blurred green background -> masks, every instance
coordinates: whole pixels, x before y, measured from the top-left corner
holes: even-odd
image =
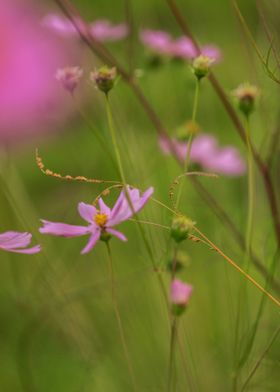
[[[39,218],[82,225],[76,206],[79,201],[92,202],[105,186],[60,181],[43,175],[35,165],[35,145],[40,146],[40,152],[47,167],[62,174],[81,175],[93,178],[116,179],[116,173],[96,140],[80,117],[70,97],[65,92],[65,98],[73,108],[73,112],[57,134],[2,151],[0,202],[2,206],[0,215],[3,231],[8,229],[27,230],[34,234],[34,240],[42,244],[43,252],[32,257],[1,252],[0,327],[0,391],[76,392],[80,391],[109,392],[131,390],[110,296],[106,249],[101,241],[88,256],[79,255],[86,238],[66,239],[38,235]],[[195,286],[188,312],[181,318],[179,327],[188,374],[177,351],[177,391],[231,391],[237,297],[241,276],[217,254],[201,244],[188,242],[181,247],[189,259],[179,277]],[[126,243],[112,240],[118,295],[123,323],[139,391],[153,392],[166,390],[169,349],[168,317],[152,264],[135,224],[128,221],[120,227],[130,240]],[[134,29],[133,58],[127,40],[107,45],[126,68],[129,64],[144,71],[139,84],[170,134],[191,117],[195,81],[188,65],[170,61],[155,69],[148,68],[148,52],[137,39],[139,28],[163,29],[178,37],[181,33],[165,2],[159,0],[103,1],[75,0],[74,4],[87,21],[106,17],[116,23],[126,19],[127,9],[132,12]],[[180,0],[178,4],[199,42],[216,44],[222,50],[223,60],[214,70],[227,94],[240,83],[247,80],[260,86],[262,94],[258,110],[252,118],[252,137],[262,156],[267,155],[271,135],[278,126],[279,87],[267,77],[239,24],[229,0]],[[127,85],[121,79],[111,95],[122,156],[128,181],[143,189],[154,185],[155,197],[169,205],[168,190],[171,183],[181,170],[171,157],[164,157],[159,149],[155,130]],[[236,244],[230,232],[226,231],[210,209],[186,180],[181,210],[196,221],[199,228],[241,265],[244,256]],[[245,149],[210,84],[205,80],[202,85],[197,118],[203,130],[218,137],[221,144],[233,144],[245,155]],[[200,180],[223,206],[241,232],[245,233],[247,204],[246,177],[232,178],[221,176],[218,180],[207,178]],[[261,178],[257,175],[257,186],[253,249],[265,266],[270,263],[275,251],[274,233]],[[85,78],[76,99],[111,147],[107,124],[104,98]],[[276,341],[262,362],[248,389],[252,391],[279,391],[280,342]],[[253,350],[242,374],[244,380],[265,349],[279,321],[279,310],[268,300],[262,315]],[[171,257],[168,232],[154,227],[145,228],[167,288],[169,278],[163,267]],[[244,0],[240,6],[258,43],[265,54],[269,47],[253,0]],[[169,212],[150,202],[141,213],[141,218],[169,226],[171,219]],[[266,17],[278,43],[279,3],[271,0],[264,8]],[[253,323],[262,296],[253,285],[248,285],[248,322]],[[87,72],[103,64],[83,46],[80,62]],[[279,160],[276,155],[272,169],[278,193]],[[58,12],[54,2],[41,2],[46,11]],[[106,199],[109,205],[116,199],[117,193],[113,191]],[[252,268],[251,273],[261,284],[263,277]]]

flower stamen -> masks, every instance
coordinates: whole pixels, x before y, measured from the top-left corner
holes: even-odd
[[[108,216],[106,214],[102,213],[99,213],[99,212],[95,215],[94,219],[95,223],[100,227],[104,227],[108,219]]]

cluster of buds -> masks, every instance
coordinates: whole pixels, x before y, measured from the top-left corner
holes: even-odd
[[[170,301],[172,308],[172,313],[176,316],[180,316],[185,310],[192,294],[193,288],[191,285],[185,283],[178,279],[174,279],[171,284],[170,293]]]
[[[212,58],[205,55],[200,55],[194,59],[192,65],[193,72],[195,76],[196,76],[198,80],[202,79],[202,78],[207,76],[210,71],[210,69],[215,60]]]
[[[195,224],[192,220],[182,215],[175,217],[172,222],[171,229],[171,236],[174,240],[175,242],[179,243],[185,240],[191,232]]]
[[[60,82],[64,89],[73,94],[79,83],[83,75],[83,71],[80,67],[76,66],[67,67],[57,70],[55,77]],[[110,68],[104,66],[90,74],[90,79],[95,83],[99,90],[107,94],[114,86],[117,74],[116,67]]]
[[[260,94],[260,93],[259,89],[255,86],[250,84],[251,83],[244,83],[237,87],[232,93],[232,94],[236,99],[238,103],[238,106],[241,112],[247,117],[252,113],[255,107],[255,103],[257,98]]]

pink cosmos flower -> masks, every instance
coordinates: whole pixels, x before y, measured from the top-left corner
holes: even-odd
[[[30,233],[25,232],[23,233],[11,231],[7,231],[7,232],[0,234],[0,249],[2,249],[10,252],[28,254],[33,254],[37,253],[41,251],[41,249],[40,245],[37,245],[33,247],[29,248],[27,248],[31,242],[32,236]]]
[[[112,235],[123,241],[127,241],[127,238],[113,227],[129,219],[135,213],[139,212],[144,206],[153,193],[153,188],[149,187],[141,196],[139,190],[134,188],[127,188],[133,208],[133,212],[131,209],[126,197],[125,191],[123,190],[117,200],[113,208],[111,210],[100,197],[98,201],[99,210],[92,205],[86,204],[82,202],[78,204],[78,211],[81,217],[88,222],[88,226],[83,226],[71,225],[63,223],[59,223],[42,220],[43,227],[38,230],[44,234],[51,234],[56,236],[69,237],[76,237],[85,235],[89,235],[90,237],[88,242],[81,252],[81,254],[86,254],[93,248],[102,235],[107,234]]]
[[[190,157],[191,162],[198,164],[204,168],[205,170],[230,176],[238,176],[243,175],[246,171],[246,165],[243,159],[237,149],[231,146],[220,148],[215,137],[207,134],[200,134],[193,140]],[[163,138],[159,138],[159,145],[162,151],[165,155],[169,155],[173,152],[180,161],[184,163],[187,151],[187,143],[185,142],[172,139],[173,149],[171,147],[169,142]]]
[[[191,60],[198,56],[199,54],[192,41],[189,37],[185,36],[180,37],[177,39],[173,39],[166,31],[145,29],[140,32],[140,39],[144,45],[154,52],[161,55],[166,55],[171,57],[175,57],[182,58],[187,60]],[[220,61],[222,56],[220,50],[215,46],[210,45],[206,45],[201,47],[201,54],[209,57],[216,62]]]
[[[175,305],[183,306],[187,305],[191,296],[193,290],[192,286],[185,283],[178,279],[174,279],[171,284],[170,295],[170,302]]]
[[[92,37],[96,40],[100,42],[113,41],[120,40],[124,38],[128,35],[129,30],[127,25],[123,23],[114,25],[108,21],[106,20],[98,20],[94,22],[89,26],[89,31]]]
[[[89,24],[85,22],[80,19],[75,19],[74,23],[67,18],[56,14],[49,14],[44,17],[42,21],[42,25],[58,33],[63,36],[68,37],[75,37],[79,38],[79,33],[76,28],[76,25],[80,31],[85,34],[89,34],[96,40],[100,42],[115,41],[120,40],[126,37],[128,33],[128,26],[123,23],[114,25],[110,21],[103,19],[95,21]]]
[[[77,66],[73,66],[75,67],[67,67],[58,69],[55,76],[58,81],[61,82],[62,86],[68,91],[72,94],[77,86],[83,74],[83,70],[79,67]]]

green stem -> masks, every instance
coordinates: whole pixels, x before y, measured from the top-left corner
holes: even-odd
[[[97,129],[92,122],[88,118],[73,95],[72,95],[76,108],[78,112],[92,134],[98,141],[103,150],[107,155],[112,163],[115,169],[116,169],[116,163],[114,158],[112,154],[101,135],[100,130]]]
[[[249,119],[250,118],[246,117],[246,141],[247,151],[248,173],[248,214],[247,219],[246,242],[246,257],[247,267],[249,268],[250,255],[250,251],[252,238],[253,218],[254,200],[254,181],[253,162],[252,145],[251,147],[250,128]]]
[[[169,362],[168,377],[167,391],[170,392],[172,391],[173,379],[174,381],[176,377],[175,373],[176,369],[175,368],[175,348],[177,329],[177,318],[178,317],[174,316],[171,329],[170,346]]]
[[[121,318],[117,299],[115,286],[115,282],[112,255],[110,246],[108,241],[107,240],[106,245],[107,250],[109,265],[108,263],[109,271],[110,283],[112,303],[113,303],[114,310],[117,321],[118,326],[122,345],[131,381],[132,386],[134,391],[137,391],[136,383],[133,369],[128,349],[125,336],[123,325]]]
[[[196,78],[196,82],[195,89],[193,105],[192,118],[192,124],[194,124],[196,120],[197,110],[198,107],[199,93],[200,82],[198,78]],[[193,132],[191,132],[189,138],[187,146],[187,150],[183,166],[183,173],[186,173],[188,170],[190,159],[192,145],[193,139]],[[180,201],[182,194],[183,186],[183,182],[181,182],[179,186],[177,198],[175,206],[175,210],[177,210],[180,203]]]

